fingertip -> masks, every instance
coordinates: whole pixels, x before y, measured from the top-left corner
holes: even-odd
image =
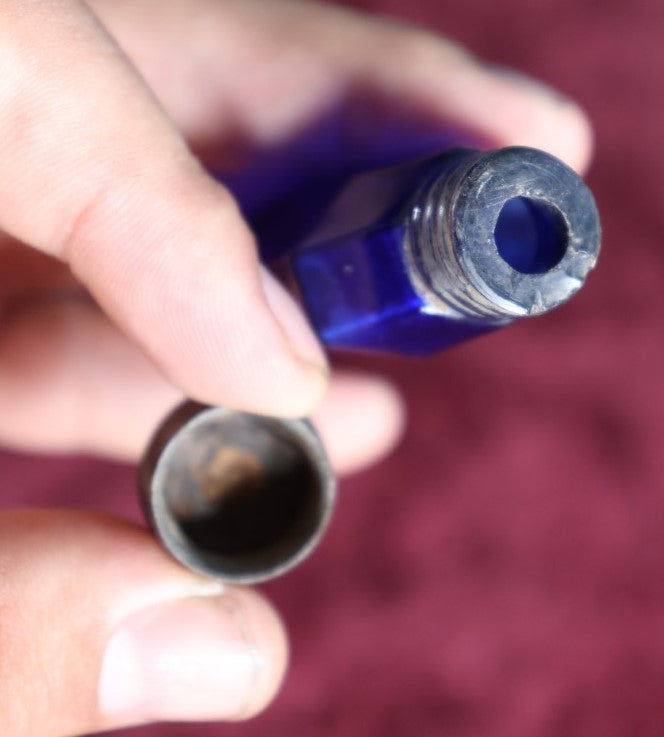
[[[273,699],[283,679],[287,660],[287,647],[284,629],[277,614],[261,595],[247,589],[220,587],[219,595],[191,597],[169,601],[135,612],[119,623],[105,646],[98,686],[99,710],[112,725],[159,721],[242,720],[257,714]]]
[[[547,84],[518,70],[481,60],[458,43],[429,32],[397,25],[367,24],[369,42],[361,63],[355,62],[375,85],[403,104],[407,102],[423,113],[438,121],[443,131],[461,132],[477,145],[495,148],[510,146],[530,146],[550,152],[581,173],[587,168],[592,151],[592,130],[587,115],[573,100]],[[384,49],[387,38],[392,48],[398,48],[402,53],[385,58]]]
[[[333,465],[339,473],[348,474],[358,471],[386,456],[397,444],[403,433],[406,420],[406,410],[404,401],[397,388],[386,379],[374,376],[367,376],[357,373],[333,375],[327,396],[315,416],[316,425],[320,432]]]
[[[483,66],[484,74],[488,73],[488,99],[491,109],[499,110],[500,114],[492,117],[490,122],[491,128],[488,132],[499,139],[499,145],[525,145],[544,150],[556,156],[580,173],[584,173],[589,165],[593,149],[593,130],[588,115],[575,101],[547,84],[520,71],[496,65]]]
[[[593,129],[587,114],[574,102],[547,89],[539,93],[540,97],[533,96],[527,103],[529,108],[519,126],[515,126],[510,144],[531,146],[551,153],[579,173],[583,174],[589,166],[593,148]],[[545,98],[543,102],[541,96]]]
[[[585,174],[589,168],[594,151],[594,133],[592,124],[588,115],[583,109],[574,103],[570,103],[566,112],[567,119],[564,123],[564,128],[570,132],[565,142],[565,147],[558,156],[580,174]]]

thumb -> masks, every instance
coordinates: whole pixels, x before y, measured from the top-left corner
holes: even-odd
[[[204,173],[132,67],[83,3],[28,3],[6,0],[0,6],[0,58],[11,60],[0,77],[0,230],[66,261],[107,312],[184,392],[203,401],[229,404],[256,411],[290,414],[305,414],[317,403],[325,387],[325,358],[304,319],[286,292],[259,265],[253,239],[230,194]]]
[[[83,512],[14,511],[0,514],[0,674],[0,732],[13,737],[62,737],[159,720],[236,720],[255,714],[272,698],[283,676],[286,660],[286,647],[283,629],[272,609],[257,593],[198,578],[168,559],[146,532],[126,523]]]

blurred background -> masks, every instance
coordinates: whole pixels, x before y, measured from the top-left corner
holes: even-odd
[[[397,451],[377,468],[344,481],[332,530],[317,554],[298,571],[265,588],[284,614],[293,642],[291,669],[281,695],[269,710],[249,723],[232,725],[162,725],[122,732],[123,737],[291,736],[492,737],[658,736],[664,735],[664,391],[660,386],[664,359],[664,181],[664,83],[664,4],[643,0],[473,0],[360,0],[351,4],[420,23],[463,42],[478,55],[539,77],[579,101],[589,112],[596,129],[596,156],[588,179],[602,213],[605,236],[600,265],[579,297],[556,313],[498,332],[426,361],[374,358],[353,362],[389,375],[403,390],[411,414],[407,436]],[[139,519],[133,469],[90,459],[39,459],[0,452],[0,502],[3,506],[60,504],[100,508]]]

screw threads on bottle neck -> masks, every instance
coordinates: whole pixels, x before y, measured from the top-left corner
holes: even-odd
[[[404,255],[413,286],[423,299],[427,310],[457,319],[467,319],[498,324],[523,316],[543,313],[567,300],[582,284],[588,272],[595,264],[599,248],[599,220],[592,196],[579,177],[570,169],[550,155],[529,148],[510,148],[488,153],[461,149],[441,158],[438,175],[423,186],[409,215],[404,243]]]
[[[458,153],[447,165],[442,173],[422,188],[418,203],[411,212],[409,223],[409,241],[412,245],[411,255],[416,265],[416,273],[428,298],[433,301],[432,307],[459,317],[486,319],[505,317],[476,287],[459,258],[459,250],[456,246],[453,215],[455,202],[464,181],[472,167],[482,157],[478,152],[464,151]]]

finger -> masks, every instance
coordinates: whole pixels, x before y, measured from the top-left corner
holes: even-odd
[[[436,125],[470,131],[493,146],[529,145],[548,150],[579,170],[588,164],[593,140],[588,119],[577,105],[551,89],[515,72],[483,64],[455,43],[426,31],[325,4],[270,0],[217,3],[213,0],[193,0],[187,3],[157,0],[95,0],[94,6],[155,91],[166,108],[191,140],[211,140],[241,132],[262,145],[276,146],[297,133],[330,108],[342,106],[350,91],[360,89],[359,105],[366,96],[381,92],[388,104],[377,106],[362,124],[368,128],[356,138],[360,145],[371,145],[389,119],[406,109]]]
[[[181,139],[126,60],[81,3],[30,3],[8,0],[0,5],[0,52],[6,60],[0,82],[0,226],[11,235],[66,261],[120,327],[136,340],[175,384],[194,398],[267,412],[302,415],[318,402],[325,385],[324,358],[306,322],[290,298],[271,277],[259,269],[252,237],[229,194],[202,172]]]
[[[0,334],[0,442],[26,450],[46,452],[92,452],[126,460],[137,460],[158,424],[181,398],[180,394],[153,366],[145,357],[94,305],[79,300],[63,299],[33,303],[6,316]],[[335,469],[341,473],[351,472],[378,460],[394,446],[403,428],[403,406],[396,390],[383,380],[359,375],[342,375],[332,378],[329,391],[315,419]]]
[[[394,449],[403,432],[405,424],[405,406],[396,388],[386,380],[356,373],[339,373],[334,376],[324,401],[314,416],[314,421],[336,470],[342,474],[353,473],[379,461]]]
[[[170,560],[145,531],[126,523],[83,512],[16,511],[0,513],[0,557],[4,563],[0,584],[0,710],[4,735],[60,737],[158,720],[235,720],[255,714],[272,698],[282,678],[288,653],[283,628],[272,608],[256,593],[198,578]]]
[[[5,316],[0,333],[0,397],[0,443],[32,452],[91,452],[125,460],[136,460],[159,422],[182,397],[181,393],[163,377],[139,349],[93,305],[79,300],[65,298],[32,303]]]

